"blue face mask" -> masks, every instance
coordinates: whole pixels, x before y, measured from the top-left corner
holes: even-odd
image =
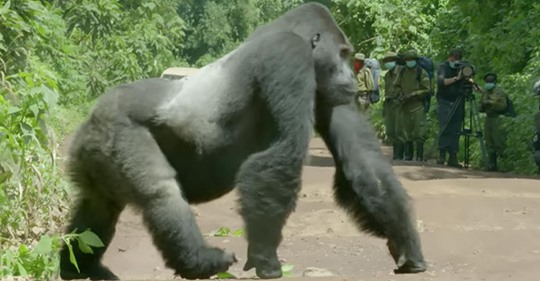
[[[385,65],[386,68],[390,70],[391,70],[396,66],[396,62],[386,62]]]
[[[455,60],[457,61],[449,62],[450,66],[450,67],[455,69],[456,67],[460,62],[459,60]]]
[[[406,63],[407,67],[412,68],[416,66],[416,61],[414,60],[412,61],[407,61]]]
[[[485,83],[484,87],[486,90],[490,90],[494,88],[495,87],[495,83]]]

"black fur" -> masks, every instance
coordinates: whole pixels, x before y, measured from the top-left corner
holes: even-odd
[[[337,167],[335,188],[337,202],[352,214],[359,227],[380,237],[388,238],[390,250],[401,272],[416,272],[425,270],[418,237],[413,223],[406,193],[393,174],[391,166],[383,160],[376,140],[369,124],[356,113],[353,101],[355,81],[347,62],[353,50],[348,40],[324,6],[312,3],[302,5],[254,32],[234,53],[190,78],[175,81],[148,79],[116,87],[102,96],[88,120],[78,130],[70,149],[69,175],[80,190],[80,196],[67,231],[91,229],[108,245],[112,239],[119,214],[129,204],[139,208],[156,247],[160,250],[167,266],[175,270],[176,274],[188,279],[205,278],[226,270],[236,261],[234,255],[206,245],[188,205],[213,200],[239,187],[241,214],[247,227],[248,257],[244,270],[255,268],[260,278],[279,278],[282,274],[276,251],[282,239],[282,228],[295,206],[301,183],[301,172],[314,122],[333,154]],[[74,248],[81,273],[71,263],[65,246],[61,252],[61,278],[66,279],[84,278],[99,279],[118,279],[100,260],[107,248],[94,249],[95,255],[85,254]],[[166,107],[177,97],[183,102],[197,96],[203,100],[215,102],[202,111],[195,106]],[[200,90],[214,84],[216,88],[208,92]]]

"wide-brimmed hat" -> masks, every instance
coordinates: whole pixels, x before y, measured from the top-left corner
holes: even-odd
[[[398,58],[398,55],[394,52],[390,51],[386,53],[382,60],[384,62],[395,60],[399,59]]]
[[[362,53],[356,53],[354,56],[355,59],[360,60],[365,60],[365,55]]]

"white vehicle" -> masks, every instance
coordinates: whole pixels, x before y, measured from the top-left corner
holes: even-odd
[[[195,68],[183,67],[172,67],[167,69],[161,74],[161,78],[170,79],[181,79],[183,78],[191,75],[198,71],[200,69]]]

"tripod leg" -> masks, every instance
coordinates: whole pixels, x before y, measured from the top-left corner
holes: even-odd
[[[478,138],[481,150],[483,162],[485,163],[485,168],[488,170],[492,168],[490,164],[491,164],[488,160],[487,151],[485,145],[485,143],[481,126],[480,121],[477,104],[475,99],[473,97],[471,107],[471,115],[474,125],[477,138]]]

